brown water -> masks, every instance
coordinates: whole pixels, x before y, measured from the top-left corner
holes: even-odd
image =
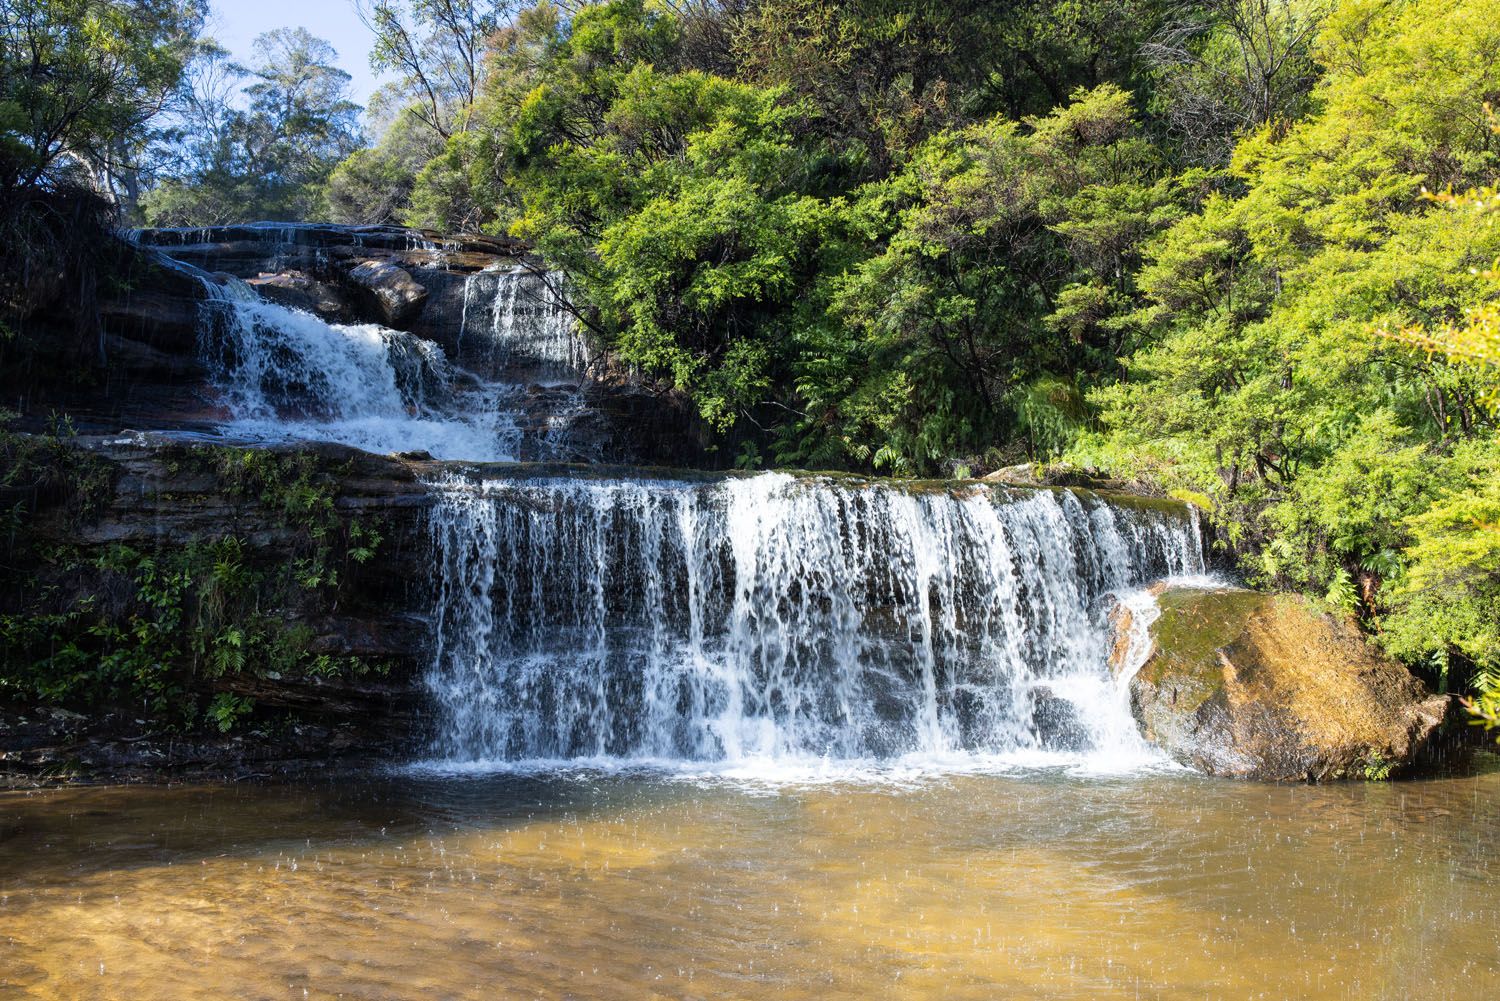
[[[903,787],[852,784],[777,788],[602,776],[387,779],[336,785],[84,789],[0,795],[0,998],[773,998],[777,999],[1002,998],[1431,999],[1493,997],[1500,979],[1500,774],[1422,783],[1314,787],[1237,784],[1172,775],[1099,780],[1040,774],[954,777]]]

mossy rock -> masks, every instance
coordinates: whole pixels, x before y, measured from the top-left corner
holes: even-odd
[[[1320,612],[1301,597],[1231,589],[1168,588],[1156,597],[1161,616],[1150,626],[1151,649],[1131,683],[1132,710],[1145,735],[1179,762],[1213,775],[1262,780],[1309,780],[1385,778],[1411,769],[1451,710],[1451,698],[1432,695],[1406,668],[1372,648],[1351,623]]]

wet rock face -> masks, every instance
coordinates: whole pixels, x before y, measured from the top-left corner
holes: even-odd
[[[227,273],[255,285],[268,300],[313,312],[330,322],[373,322],[402,329],[437,342],[452,353],[461,331],[465,278],[475,272],[516,262],[528,252],[524,243],[507,238],[467,234],[449,235],[391,226],[254,223],[214,227],[140,230],[134,235],[139,244],[206,271]],[[390,301],[355,273],[372,262],[403,271],[420,292],[396,278],[402,294]]]
[[[349,323],[355,321],[356,313],[349,296],[343,288],[330,282],[321,281],[301,271],[295,269],[272,274],[261,274],[246,281],[263,299],[277,304],[311,313],[330,323]]]
[[[1070,700],[1060,695],[1047,685],[1037,685],[1031,689],[1032,715],[1032,726],[1039,743],[1046,749],[1068,751],[1086,751],[1092,744],[1092,738],[1076,704]]]
[[[258,599],[288,631],[306,633],[309,653],[339,663],[358,657],[369,669],[364,673],[320,669],[300,675],[269,670],[258,662],[214,676],[195,674],[182,682],[201,702],[222,693],[251,701],[256,714],[223,740],[210,728],[175,738],[127,707],[111,714],[107,705],[86,717],[58,710],[6,706],[0,692],[0,786],[46,773],[69,761],[69,768],[116,780],[168,770],[203,775],[285,771],[345,754],[391,755],[423,740],[421,673],[430,654],[430,580],[426,513],[432,500],[409,462],[329,444],[269,450],[274,456],[304,460],[315,481],[331,483],[329,500],[341,521],[355,519],[381,536],[367,561],[341,561],[339,587],[271,592],[269,574]],[[232,538],[243,568],[276,567],[294,559],[306,537],[279,500],[226,489],[225,474],[249,451],[193,446],[148,436],[136,440],[81,436],[69,442],[102,462],[101,488],[85,518],[56,503],[39,504],[24,528],[29,553],[65,546],[77,559],[42,562],[34,582],[0,593],[0,614],[64,615],[80,596],[91,596],[104,620],[126,622],[129,589],[107,567],[109,553],[165,554]]]
[[[1178,761],[1212,775],[1275,781],[1381,778],[1413,768],[1452,708],[1449,696],[1434,696],[1405,668],[1372,648],[1352,625],[1317,612],[1301,597],[1227,589],[1171,588],[1157,596],[1160,617],[1150,626],[1150,651],[1130,685],[1132,710],[1145,736]],[[1132,624],[1125,614],[1116,627],[1128,631]]]
[[[538,297],[544,278],[518,283],[522,296],[500,283],[515,275],[545,275],[516,240],[466,235],[450,236],[392,227],[252,224],[187,230],[145,230],[120,245],[120,280],[103,290],[81,333],[60,320],[37,317],[29,337],[0,344],[0,385],[21,415],[22,430],[43,431],[54,412],[65,413],[83,433],[108,433],[127,428],[215,435],[231,415],[210,371],[212,331],[205,322],[206,303],[235,299],[234,278],[244,281],[266,301],[305,312],[332,324],[375,324],[396,328],[437,346],[465,381],[472,375],[496,386],[497,406],[521,439],[507,449],[518,459],[721,467],[733,460],[734,442],[723,442],[717,451],[696,409],[683,394],[656,387],[594,345],[580,341],[576,357],[558,359],[556,302]]]

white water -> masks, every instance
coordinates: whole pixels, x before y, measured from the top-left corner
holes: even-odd
[[[205,304],[200,349],[229,415],[224,432],[258,441],[310,440],[338,442],[376,452],[425,451],[440,459],[507,461],[519,454],[523,433],[515,414],[527,387],[515,374],[576,381],[582,375],[585,355],[571,314],[538,298],[538,281],[526,275],[483,273],[466,281],[462,337],[481,330],[487,345],[489,376],[481,377],[456,369],[433,342],[373,324],[332,325],[313,315],[260,300],[251,287],[232,279],[222,286],[205,281],[212,298]],[[574,385],[558,410],[532,429],[533,451],[543,456],[576,457],[565,430],[572,410],[581,405],[581,390]]]
[[[508,367],[534,369],[543,383],[576,382],[584,375],[588,361],[585,345],[577,330],[577,321],[559,302],[560,289],[550,288],[541,278],[524,270],[485,270],[472,274],[465,280],[459,346],[480,344],[489,364],[496,369]]]
[[[691,775],[807,782],[1059,764],[1081,771],[1117,773],[1164,762],[1140,737],[1128,709],[1128,677],[1140,666],[1153,605],[1139,586],[1162,577],[1203,574],[1197,518],[1188,508],[1118,506],[1086,492],[1002,490],[971,484],[931,490],[861,481],[769,475],[717,479],[446,479],[434,484],[435,651],[428,683],[441,715],[431,767],[446,771],[650,767]],[[330,440],[378,451],[426,450],[438,458],[506,459],[522,436],[509,410],[524,390],[512,373],[554,380],[552,394],[570,392],[587,364],[571,316],[540,301],[535,279],[515,273],[481,273],[464,285],[463,337],[481,337],[498,377],[485,380],[455,369],[432,343],[375,325],[337,325],[260,300],[243,282],[211,287],[202,347],[230,416],[226,431],[259,440]],[[1116,599],[1132,607],[1136,626],[1120,677],[1110,676],[1108,610]]]
[[[1124,694],[1109,673],[1108,596],[1164,576],[1203,573],[1202,542],[1191,512],[1115,506],[1087,493],[997,491],[977,485],[917,492],[892,485],[768,475],[714,481],[537,479],[439,482],[431,527],[437,570],[436,651],[428,682],[441,714],[434,766],[451,769],[662,766],[721,774],[808,778],[868,770],[961,769],[1020,763],[1065,763],[1096,770],[1126,769],[1157,759],[1136,733]],[[1086,735],[1086,747],[1063,747],[1033,720],[1033,700],[1050,692]]]
[[[310,314],[259,300],[249,288],[235,281],[225,297],[208,304],[201,349],[230,418],[224,431],[256,440],[313,440],[338,442],[376,452],[425,450],[437,458],[508,460],[511,423],[498,404],[499,390],[456,372],[433,343],[373,324],[331,325]],[[234,295],[236,285],[249,295]]]

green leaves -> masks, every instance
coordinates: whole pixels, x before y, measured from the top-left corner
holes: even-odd
[[[335,66],[336,53],[330,44],[301,28],[278,28],[256,37],[254,66],[227,64],[227,53],[209,44],[190,65],[187,93],[179,96],[185,115],[179,147],[171,158],[179,164],[142,200],[145,217],[152,226],[204,226],[248,219],[308,220],[325,214],[324,188],[336,166],[364,142],[358,116],[361,109],[349,100],[349,75]],[[383,158],[365,155],[343,175],[342,187],[395,153],[385,149]],[[229,98],[234,88],[248,80],[239,93],[250,100],[246,109]],[[348,192],[341,192],[341,204],[348,213]]]
[[[1127,361],[1129,380],[1093,393],[1105,433],[1085,440],[1074,460],[1103,461],[1212,498],[1225,535],[1249,577],[1271,585],[1297,587],[1359,613],[1390,649],[1416,662],[1453,653],[1462,668],[1487,663],[1496,655],[1494,622],[1500,619],[1488,494],[1500,452],[1493,415],[1483,409],[1475,373],[1395,346],[1376,332],[1453,319],[1493,292],[1478,273],[1500,252],[1500,231],[1474,214],[1441,210],[1419,196],[1424,183],[1482,183],[1496,168],[1492,134],[1478,127],[1500,45],[1500,3],[1375,5],[1350,0],[1337,5],[1316,44],[1324,71],[1308,118],[1249,133],[1235,150],[1226,184],[1150,246],[1138,280],[1150,303],[1134,317],[1151,341]],[[1067,302],[1075,313],[1093,305],[1081,292]]]
[[[157,547],[111,545],[92,551],[77,546],[30,549],[23,574],[24,614],[0,616],[0,692],[82,706],[124,701],[143,706],[165,727],[192,727],[206,720],[225,728],[249,711],[249,702],[216,698],[204,716],[202,697],[215,681],[243,674],[314,675],[366,669],[357,659],[314,654],[311,629],[287,625],[309,603],[345,600],[348,577],[377,553],[382,533],[341,514],[334,505],[335,475],[310,454],[205,447],[183,449],[180,462],[194,473],[212,477],[231,509],[277,529],[278,549],[272,552],[239,534],[237,513],[221,532]],[[70,492],[89,494],[101,488],[87,451],[61,448],[51,463],[70,477]],[[11,464],[22,482],[29,474],[21,463]],[[70,499],[57,498],[53,505],[76,506]],[[14,458],[16,444],[0,438]],[[28,534],[11,537],[26,546]]]
[[[0,194],[60,186],[74,179],[68,176],[82,166],[95,175],[121,175],[131,168],[149,136],[148,127],[178,83],[206,10],[203,0],[3,0],[0,4],[0,134]]]

